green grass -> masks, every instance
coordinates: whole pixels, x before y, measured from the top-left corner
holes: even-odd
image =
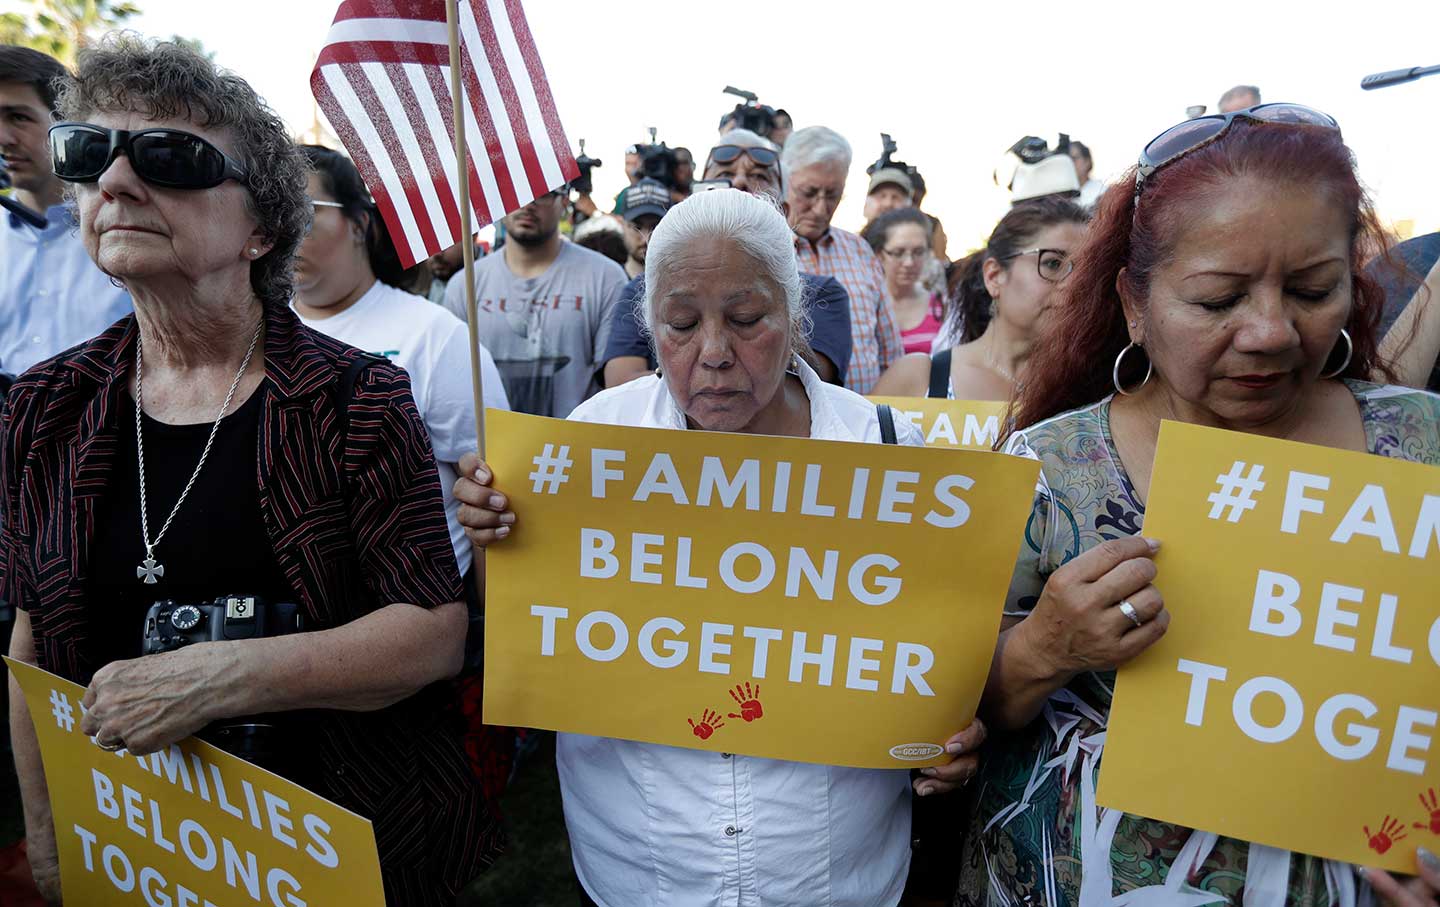
[[[504,797],[502,809],[510,837],[509,846],[488,872],[469,885],[458,900],[457,907],[577,907],[579,901],[565,826],[555,762],[554,735],[544,732],[539,750],[527,756]]]

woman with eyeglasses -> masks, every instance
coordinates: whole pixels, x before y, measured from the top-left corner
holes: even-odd
[[[281,122],[245,82],[186,47],[121,34],[82,51],[58,103],[67,121],[50,130],[56,176],[72,183],[82,241],[97,265],[129,290],[136,313],[98,337],[26,372],[11,391],[3,427],[0,594],[20,609],[10,654],[88,686],[80,729],[104,750],[151,754],[197,732],[205,737],[232,718],[266,714],[277,772],[373,821],[388,904],[444,905],[496,855],[500,836],[453,725],[454,694],[442,681],[461,668],[467,617],[430,440],[402,369],[305,328],[290,308],[294,259],[311,219],[304,160]],[[62,900],[46,778],[22,697],[10,702],[32,865],[46,898]],[[299,624],[264,638],[222,639],[232,595],[298,607]],[[196,606],[195,621],[171,621],[193,640],[179,649],[141,656],[150,607],[161,599]]]
[[[958,906],[1021,903],[1040,890],[1055,907],[1103,903],[1353,905],[1369,903],[1372,889],[1396,906],[1434,905],[1440,876],[1433,854],[1419,853],[1422,877],[1403,884],[1386,874],[1226,838],[1135,815],[1102,814],[1094,799],[1116,670],[1162,637],[1171,619],[1162,594],[1167,577],[1152,558],[1160,544],[1141,534],[1162,418],[1440,465],[1440,397],[1370,381],[1388,372],[1376,353],[1381,290],[1362,268],[1366,250],[1380,247],[1382,233],[1334,119],[1299,105],[1268,104],[1235,113],[1186,121],[1147,144],[1136,168],[1104,194],[1062,295],[1032,352],[1006,450],[1041,461],[1042,479],[1005,607],[1003,628],[980,712],[999,732],[973,790],[977,798],[965,849]],[[1215,785],[1244,766],[1216,766]],[[1316,796],[1364,796],[1364,792],[1315,791]],[[1166,742],[1157,741],[1154,758],[1164,760]],[[1175,784],[1207,783],[1177,776]]]
[[[431,440],[442,488],[452,487],[456,479],[455,466],[463,455],[475,449],[477,435],[472,397],[468,333],[465,324],[443,307],[406,291],[419,267],[405,270],[356,166],[339,151],[308,144],[300,149],[312,168],[306,191],[314,210],[313,222],[296,255],[294,309],[307,327],[391,361],[408,372],[416,405]],[[473,587],[468,576],[472,563],[472,547],[454,516],[460,504],[447,494],[445,504],[452,546],[462,575],[467,575],[467,595]],[[488,350],[480,346],[486,408],[509,409],[502,380]]]
[[[924,285],[923,279],[927,264],[931,259],[930,249],[933,225],[928,216],[911,206],[886,212],[869,223],[862,234],[880,259],[885,275],[891,303],[901,334],[904,352],[929,355],[933,341],[941,328],[944,314],[941,296]]]
[[[960,339],[958,344],[930,356],[920,353],[905,356],[885,373],[873,391],[878,395],[929,397],[969,400],[1007,400],[1017,388],[1017,376],[1031,355],[1045,312],[1056,300],[1059,284],[1074,268],[1072,254],[1084,237],[1088,214],[1070,200],[1053,197],[1015,204],[992,232],[985,247],[950,266],[952,300],[948,316],[939,334]]]

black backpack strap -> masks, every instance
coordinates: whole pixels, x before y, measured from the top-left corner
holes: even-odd
[[[877,404],[876,410],[882,442],[886,444],[897,444],[898,440],[894,421],[893,410],[888,404]]]
[[[949,348],[932,356],[928,397],[943,399],[948,398],[950,389],[950,380],[953,348]]]

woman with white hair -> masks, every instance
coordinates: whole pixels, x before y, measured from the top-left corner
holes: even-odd
[[[910,773],[785,762],[561,733],[557,758],[575,867],[588,896],[605,907],[663,904],[674,907],[743,903],[812,904],[833,907],[895,905],[901,897],[910,858]],[[670,210],[653,233],[647,254],[643,311],[660,366],[656,374],[602,392],[574,410],[571,420],[678,430],[720,431],[875,443],[882,439],[875,406],[857,394],[823,382],[798,354],[804,332],[801,286],[786,219],[767,201],[736,189],[697,194]],[[483,463],[468,458],[455,491],[471,540],[483,546],[509,535],[516,522]],[[985,736],[978,722],[946,743],[958,759],[917,776],[914,792],[925,797],[956,789],[976,771],[975,751]],[[902,443],[922,443],[912,425],[896,424]]]

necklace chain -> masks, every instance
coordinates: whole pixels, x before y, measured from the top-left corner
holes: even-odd
[[[135,396],[135,416],[139,469],[140,515],[142,526],[142,539],[145,545],[147,561],[153,562],[154,548],[159,544],[192,488],[207,458],[218,432],[220,424],[247,369],[263,331],[263,317],[256,329],[241,365],[223,402],[196,467],[155,539],[151,542],[148,527],[148,516],[142,422],[143,400],[143,339],[137,335],[136,391]]]

